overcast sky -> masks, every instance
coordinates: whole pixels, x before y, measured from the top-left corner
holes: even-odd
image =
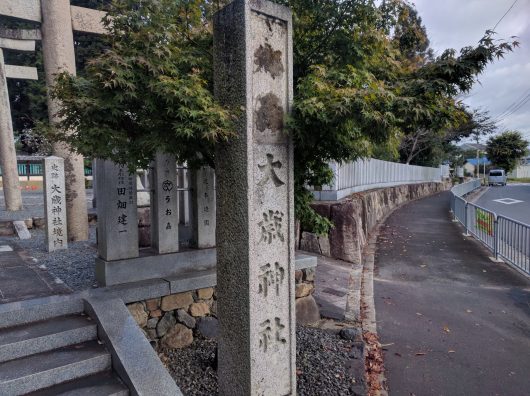
[[[513,129],[520,130],[529,141],[530,139],[530,0],[517,0],[516,4],[495,29],[498,38],[508,39],[515,35],[521,46],[505,57],[488,66],[485,72],[479,77],[480,81],[463,101],[471,107],[488,110],[492,117],[498,117],[507,110],[514,109],[516,104],[522,104],[521,99],[527,99],[525,104],[512,114],[500,118],[500,130]],[[491,29],[511,6],[514,0],[416,0],[415,5],[427,29],[432,48],[440,55],[447,48],[459,49],[464,46],[475,45],[487,29]]]

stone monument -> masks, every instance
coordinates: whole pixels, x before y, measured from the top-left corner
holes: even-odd
[[[215,247],[216,213],[215,190],[215,171],[210,167],[205,166],[192,172],[193,219],[194,221],[193,234],[193,243],[196,248],[208,248]]]
[[[66,210],[65,187],[64,158],[52,156],[44,159],[44,190],[45,206],[46,228],[46,245],[49,252],[62,249],[67,249],[67,233]]]
[[[157,152],[154,162],[152,181],[155,187],[152,191],[151,205],[151,233],[152,241],[151,246],[158,254],[178,252],[179,248],[179,217],[178,194],[176,168],[176,160],[174,156]]]
[[[294,284],[294,262],[293,150],[291,141],[284,129],[284,116],[289,110],[292,97],[292,31],[291,14],[288,8],[263,0],[236,0],[214,16],[214,45],[215,95],[222,103],[244,110],[236,125],[236,137],[218,145],[216,155],[217,197],[217,251],[218,309],[220,324],[219,357],[219,387],[221,395],[296,395]]]
[[[98,176],[96,182],[98,224],[97,222],[98,238],[98,256],[103,260],[108,261],[138,257],[139,253],[138,244],[138,226],[137,201],[136,175],[129,172],[126,166],[117,164],[109,160],[98,159],[96,163],[96,172]]]

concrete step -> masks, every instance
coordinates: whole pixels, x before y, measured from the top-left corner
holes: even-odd
[[[57,295],[27,300],[18,301],[10,303],[0,304],[0,328],[4,328],[41,321],[61,316],[81,313],[85,310],[83,300],[78,294],[74,295]]]
[[[111,365],[111,357],[104,347],[96,341],[91,341],[80,344],[74,345],[5,362],[0,364],[0,395],[7,396],[23,395],[27,393],[77,379],[110,369]]]
[[[110,371],[105,371],[96,374],[58,385],[45,389],[31,393],[25,396],[129,396],[129,389],[124,385],[116,375]]]
[[[50,319],[44,321],[7,328],[0,329],[0,363],[19,358],[39,353],[50,351],[55,349],[96,339],[97,335],[97,324],[85,316],[77,315],[75,316],[67,316]]]

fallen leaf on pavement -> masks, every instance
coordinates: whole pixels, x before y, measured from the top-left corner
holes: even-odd
[[[450,333],[450,328],[449,330],[448,326],[444,326],[443,329],[446,333]]]

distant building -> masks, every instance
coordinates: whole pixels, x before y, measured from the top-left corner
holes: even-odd
[[[472,174],[476,173],[476,169],[477,163],[480,165],[479,173],[483,169],[484,165],[487,167],[493,164],[491,162],[487,157],[482,157],[477,160],[477,158],[470,158],[466,159],[464,166],[465,173]]]
[[[527,157],[522,158],[520,164],[523,165],[530,165],[530,156],[525,156]]]

